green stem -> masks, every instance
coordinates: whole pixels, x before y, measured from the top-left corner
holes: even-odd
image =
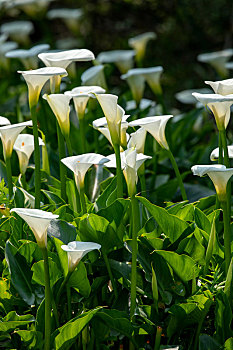
[[[147,196],[146,184],[145,177],[145,173],[141,173],[143,174],[139,175],[140,182],[141,186],[141,196],[142,196],[146,198]],[[143,163],[142,165],[144,165]]]
[[[81,210],[80,195],[78,190],[75,184],[75,190],[76,202],[77,212],[80,213],[81,211]],[[74,177],[74,181],[75,183],[75,179]]]
[[[81,148],[81,154],[86,153],[86,146],[85,129],[85,122],[84,118],[80,118],[79,120],[80,136],[80,141],[81,145],[80,150]]]
[[[7,174],[7,178],[9,194],[9,199],[11,199],[13,195],[13,187],[12,176],[11,163],[11,159],[10,157],[6,157],[5,162]]]
[[[228,209],[227,200],[220,202],[223,210],[223,214],[224,230],[224,240],[225,258],[225,266],[226,276],[227,274],[231,259],[231,234],[230,221],[230,217],[228,211]]]
[[[71,303],[71,293],[70,286],[67,284],[66,283],[67,298],[68,315],[68,321],[72,318]]]
[[[65,137],[67,148],[69,156],[73,156],[73,152],[71,142],[69,137]]]
[[[157,325],[157,330],[156,334],[155,343],[154,350],[158,350],[160,349],[161,335],[162,331],[162,327],[158,326]]]
[[[123,179],[121,165],[120,148],[120,146],[118,145],[114,145],[114,150],[116,158],[116,166],[117,184],[117,198],[123,198]]]
[[[30,108],[33,125],[34,145],[34,149],[35,169],[35,209],[39,209],[40,207],[40,195],[41,183],[40,164],[40,153],[39,144],[38,131],[37,120],[36,109],[36,105],[35,105]]]
[[[156,180],[158,164],[158,156],[157,152],[158,152],[160,146],[159,145],[155,139],[153,139],[153,149],[154,157],[153,170],[153,174],[151,180],[151,187],[150,185],[152,192],[154,189],[156,184]]]
[[[56,328],[60,327],[59,326],[59,320],[58,315],[57,308],[53,295],[51,295],[52,299],[52,303],[53,313],[55,320]]]
[[[218,140],[219,146],[219,153],[218,162],[219,164],[223,164],[223,151],[222,138],[220,130],[219,131],[219,136]]]
[[[187,200],[187,197],[183,182],[181,176],[181,175],[176,162],[174,157],[171,151],[169,150],[167,150],[168,154],[169,157],[175,172],[181,192],[183,201],[184,200]]]
[[[223,150],[224,156],[224,165],[228,168],[230,167],[230,163],[228,151],[226,135],[226,131],[224,128],[223,130],[219,130],[220,135],[222,143]]]
[[[59,125],[56,121],[57,129],[58,142],[59,158],[60,176],[61,195],[61,198],[65,201],[67,200],[66,189],[66,176],[67,172],[66,171],[66,166],[60,160],[66,157],[65,146],[65,144],[63,136]]]
[[[112,285],[115,297],[116,300],[118,297],[118,295],[116,283],[112,273],[111,267],[106,253],[102,248],[102,254],[107,268],[108,272]]]
[[[81,186],[80,188],[79,195],[80,193],[80,198],[82,210],[83,215],[88,212],[87,211],[85,196],[85,190],[84,186]]]
[[[21,182],[24,189],[27,190],[27,185],[26,178],[25,174],[21,174]]]
[[[138,232],[140,229],[140,223],[139,219],[140,219],[139,205],[138,201],[135,196],[134,194],[131,198],[131,208],[132,212],[131,216],[132,238],[132,255],[131,276],[131,297],[130,314],[130,318],[132,318],[134,314],[136,306],[136,293],[137,273],[137,253],[138,249],[137,238]]]
[[[41,248],[43,256],[44,262],[44,268],[45,288],[45,333],[44,346],[44,350],[48,350],[50,349],[50,345],[51,325],[51,299],[50,280],[49,271],[48,254],[46,246],[45,248]]]
[[[58,305],[60,298],[62,292],[65,286],[68,282],[73,271],[68,271],[68,272],[59,289],[56,297],[56,304]]]

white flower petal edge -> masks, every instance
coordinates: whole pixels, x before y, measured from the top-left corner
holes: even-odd
[[[91,251],[96,249],[98,250],[102,247],[99,244],[91,242],[86,242],[72,241],[74,242],[69,242],[68,245],[62,245],[61,248],[65,251],[67,252],[68,258],[68,269],[69,271],[73,271],[80,261],[85,255]]]
[[[90,86],[93,85],[100,86],[105,89],[107,88],[107,86],[104,73],[104,66],[102,65],[96,65],[98,66],[94,66],[86,70],[81,76],[82,85],[86,85]]]
[[[215,161],[218,160],[219,156],[219,148],[215,148],[211,153],[210,155],[210,159],[211,161]],[[233,145],[229,145],[231,146],[227,146],[228,150],[228,152],[229,158],[233,158]],[[223,149],[223,153],[224,155],[224,151]]]
[[[46,212],[42,210],[36,209],[15,208],[10,211],[16,213],[24,220],[25,220],[32,230],[34,234],[38,244],[41,248],[43,248],[47,246],[47,229],[51,221],[52,220],[56,219],[60,216],[59,215],[55,215],[50,212]]]
[[[211,86],[215,93],[218,94],[225,96],[228,95],[233,94],[233,79],[225,79],[227,80],[217,81],[205,81],[206,84]]]
[[[4,126],[9,125],[11,124],[9,120],[7,118],[0,116],[0,126]]]

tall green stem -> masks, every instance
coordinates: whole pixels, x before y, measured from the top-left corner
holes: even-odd
[[[160,348],[161,337],[162,329],[160,326],[157,326],[157,330],[156,334],[155,343],[154,350],[159,350]]]
[[[36,105],[32,105],[30,109],[31,111],[31,115],[33,123],[34,146],[34,150],[35,168],[35,209],[39,209],[40,207],[40,195],[41,183],[40,164],[40,153],[39,144],[38,131],[37,120],[36,109]]]
[[[48,350],[50,349],[50,345],[51,325],[51,299],[50,280],[49,271],[48,254],[46,246],[45,248],[41,248],[43,256],[44,262],[44,268],[45,288],[45,333],[44,346],[44,350]]]
[[[145,173],[143,173],[139,175],[140,182],[141,186],[141,196],[146,197],[147,197],[146,182],[145,177]],[[143,163],[142,166],[144,165]]]
[[[65,286],[68,282],[70,278],[73,271],[68,271],[68,272],[59,289],[56,297],[56,304],[58,305],[60,298],[62,292]]]
[[[69,321],[72,317],[71,304],[71,294],[70,287],[67,283],[66,285],[67,297],[67,301],[68,315],[68,319]]]
[[[27,190],[27,185],[26,178],[25,174],[21,174],[21,182],[24,189]]]
[[[67,148],[69,156],[73,156],[73,152],[71,142],[69,137],[65,137]]]
[[[79,191],[80,195],[80,198],[82,209],[83,214],[87,213],[87,210],[85,196],[85,191],[84,186],[81,186],[80,189],[80,193]]]
[[[106,253],[102,248],[102,254],[108,271],[109,275],[112,285],[115,297],[116,300],[118,297],[118,295],[116,283],[112,273],[111,267]]]
[[[58,143],[59,157],[60,176],[61,193],[61,197],[65,202],[67,198],[66,191],[66,167],[61,161],[61,159],[65,158],[66,156],[64,139],[59,125],[58,122],[56,122],[57,128]]]
[[[226,131],[224,128],[223,130],[219,130],[220,136],[221,138],[224,156],[224,165],[228,168],[230,167],[230,163],[228,151],[226,135]]]
[[[227,274],[231,259],[231,235],[230,220],[230,216],[228,212],[228,209],[227,200],[220,202],[223,210],[223,214],[224,230],[224,240],[225,258],[225,266],[226,276]]]
[[[175,172],[181,192],[183,200],[187,200],[187,197],[183,182],[181,176],[181,175],[176,162],[174,157],[171,151],[169,150],[167,150],[168,154],[169,157]]]
[[[220,130],[219,131],[219,138],[218,142],[219,146],[219,153],[218,162],[219,164],[223,164],[223,149],[222,142],[222,138]]]
[[[123,179],[121,165],[120,148],[120,146],[118,145],[114,145],[114,150],[116,158],[116,165],[117,183],[117,198],[123,198]]]
[[[9,194],[9,199],[11,199],[13,195],[13,189],[12,176],[11,163],[11,159],[10,157],[6,157],[5,161],[7,174],[7,178]]]
[[[160,146],[159,146],[158,142],[154,139],[153,140],[153,151],[154,155],[153,157],[154,161],[153,166],[153,174],[151,178],[151,186],[150,186],[152,191],[153,191],[156,183],[157,172],[158,164],[158,155],[157,153]]]
[[[86,153],[86,146],[85,129],[85,122],[84,118],[80,118],[79,121],[80,135],[80,139],[81,147],[80,147],[82,155],[84,153]]]
[[[134,314],[136,306],[136,294],[137,272],[137,255],[138,249],[137,238],[138,232],[140,229],[140,216],[138,200],[136,198],[134,194],[131,198],[131,208],[132,212],[131,216],[132,236],[132,255],[131,276],[131,298],[130,313],[130,317],[132,318]]]

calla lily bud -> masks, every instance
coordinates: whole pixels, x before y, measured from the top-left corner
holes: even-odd
[[[213,66],[218,73],[218,74],[223,77],[227,76],[228,72],[227,68],[226,67],[226,62],[231,58],[233,54],[233,50],[231,49],[225,49],[227,50],[217,51],[219,52],[206,53],[198,55],[197,59],[201,62],[208,63]]]
[[[152,32],[147,32],[145,33],[144,33],[129,39],[128,42],[129,46],[133,48],[136,52],[136,60],[140,62],[142,61],[145,55],[145,52],[147,44],[149,40],[156,39],[156,33]]]
[[[68,245],[62,245],[61,248],[65,251],[67,252],[68,260],[68,268],[69,272],[75,271],[74,270],[82,258],[91,251],[96,249],[98,250],[102,247],[99,244],[91,242],[86,242],[72,241],[74,242],[69,242]]]
[[[26,170],[28,166],[29,160],[34,150],[34,139],[33,135],[23,134],[19,134],[14,144],[13,148],[17,153],[19,160],[19,165],[21,174],[25,174]],[[44,143],[40,137],[39,140],[39,145],[44,145]]]
[[[211,161],[214,161],[218,160],[219,156],[219,148],[214,149],[211,153],[210,158]],[[228,150],[228,154],[229,158],[233,158],[233,145],[229,145],[231,146],[227,146]],[[224,155],[224,149],[223,151],[223,157]]]
[[[66,90],[65,95],[71,96],[71,98],[73,98],[75,109],[79,119],[83,119],[88,101],[91,96],[93,99],[93,93],[97,94],[101,94],[106,93],[104,89],[98,86],[80,86],[82,87],[77,87],[71,90],[72,91],[67,91]]]
[[[18,136],[21,132],[27,126],[32,126],[32,121],[29,121],[25,122],[16,124],[8,125],[0,127],[0,136],[2,140],[3,147],[4,159],[10,158],[12,153],[14,144]]]
[[[18,71],[18,73],[22,73],[23,76],[28,86],[29,98],[29,104],[30,108],[37,105],[39,97],[41,90],[46,82],[51,78],[55,76],[59,76],[60,78],[68,75],[65,69],[57,67],[44,67],[46,68],[35,69],[37,70],[22,71]]]
[[[165,132],[166,125],[169,119],[173,117],[173,115],[163,115],[161,116],[156,116],[148,117],[129,122],[129,126],[140,126],[142,127],[151,134],[160,145],[161,147],[166,149],[169,150],[169,147],[166,139]]]
[[[109,161],[109,159],[99,154],[91,153],[87,153],[81,155],[68,157],[61,160],[63,164],[64,164],[74,173],[75,177],[76,184],[79,191],[80,191],[80,189],[84,188],[84,182],[86,173],[89,168],[94,164],[99,165]]]
[[[233,94],[233,79],[227,79],[225,80],[219,81],[213,82],[215,81],[205,81],[205,83],[211,86],[215,93],[221,95],[225,96],[228,95]]]
[[[216,122],[217,128],[220,130],[226,129],[230,119],[230,108],[233,103],[233,94],[231,95],[224,96],[217,94],[207,94],[193,93],[192,95],[205,106],[209,107],[213,114]]]
[[[82,85],[93,86],[99,86],[106,90],[107,88],[107,86],[104,73],[104,66],[102,65],[96,65],[98,66],[94,66],[86,70],[81,76]]]
[[[50,212],[46,212],[42,210],[36,209],[15,208],[10,211],[16,213],[24,220],[25,220],[30,227],[34,234],[38,245],[41,249],[47,247],[47,229],[51,221],[52,220],[56,219],[60,216],[59,215],[55,215]]]
[[[118,68],[123,75],[125,73],[133,67],[133,59],[136,53],[134,50],[112,50],[114,51],[110,51],[102,52],[97,56],[96,61],[102,63],[100,64],[109,63],[114,63]]]
[[[207,174],[210,178],[215,186],[216,192],[220,201],[226,201],[226,190],[227,184],[229,180],[233,174],[233,168],[226,168],[226,166],[222,165],[218,164],[220,165],[196,165],[191,168],[192,171],[194,175],[203,176]]]
[[[46,93],[43,97],[49,104],[59,124],[61,131],[65,138],[69,137],[70,129],[70,121],[69,116],[70,112],[70,108],[69,104],[71,99],[71,96],[62,94],[53,94],[47,95]]]

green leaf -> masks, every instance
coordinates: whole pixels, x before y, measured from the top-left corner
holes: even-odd
[[[210,336],[206,334],[201,334],[199,338],[199,350],[219,350],[220,348],[220,344],[214,339]],[[228,349],[230,350],[230,348]]]
[[[205,265],[205,247],[200,243],[203,241],[202,236],[198,227],[196,227],[193,233],[181,241],[178,248],[177,253],[185,252],[196,262],[201,265]]]
[[[35,295],[32,288],[31,284],[31,280],[32,274],[30,270],[24,257],[17,253],[17,249],[8,241],[7,241],[5,250],[7,263],[11,274],[11,279],[12,283],[19,294],[24,301],[29,305],[33,305],[35,301]]]
[[[72,241],[75,241],[77,236],[76,227],[62,220],[52,220],[48,228],[47,232],[50,237],[55,237],[62,241],[64,243],[62,244],[67,244]]]
[[[82,295],[86,298],[88,298],[90,294],[91,290],[90,282],[89,282],[85,265],[83,262],[79,262],[78,266],[72,274],[68,282],[68,284],[69,286],[74,288],[75,289]]]
[[[174,252],[168,251],[156,251],[152,254],[158,254],[164,258],[179,278],[184,282],[186,282],[193,279],[193,278],[198,276],[199,271],[194,260],[190,257],[184,254],[180,255]]]
[[[42,259],[40,262],[34,263],[31,269],[33,271],[33,275],[32,277],[33,281],[41,285],[45,286],[44,275],[44,262]],[[51,287],[58,281],[61,276],[61,272],[58,268],[56,263],[51,260],[53,259],[49,258],[48,259],[49,265],[49,269],[50,281]]]
[[[113,177],[112,181],[110,183],[105,189],[101,195],[99,196],[95,204],[97,209],[97,211],[101,209],[106,207],[107,206],[107,202],[108,198],[109,198],[116,188],[116,177]]]
[[[85,326],[89,323],[94,315],[102,309],[102,307],[99,307],[92,310],[86,312],[74,318],[70,321],[68,322],[57,330],[58,334],[55,338],[55,349],[58,350],[65,350],[70,348],[71,346],[75,341],[77,337]]]
[[[0,324],[0,332],[9,332],[13,331],[16,327],[20,327],[28,325],[28,323],[36,321],[35,320],[35,318],[31,315],[29,314],[20,316],[14,311],[10,311],[5,317],[1,319]]]
[[[171,243],[175,242],[184,232],[185,230],[189,228],[189,224],[184,221],[173,215],[168,213],[165,209],[152,204],[146,199],[142,197],[137,197],[149,211],[163,231],[165,235],[169,237]]]
[[[209,233],[211,229],[211,225],[209,220],[208,218],[199,208],[195,207],[194,214],[194,219],[197,226],[198,227],[203,230]]]
[[[233,348],[233,338],[229,338],[229,340],[228,338],[224,344],[224,350],[232,350]],[[211,348],[210,350],[212,350]]]
[[[63,200],[62,198],[61,198],[56,194],[51,191],[43,190],[41,190],[49,201],[49,203],[53,205],[55,209],[56,209],[61,206],[65,204],[66,204]]]
[[[103,217],[109,221],[112,225],[115,230],[121,223],[124,215],[129,205],[130,201],[127,199],[116,199],[112,204],[105,208],[101,209],[98,211],[98,215]]]
[[[38,350],[39,350],[42,348],[43,344],[43,334],[40,332],[39,332],[32,330],[31,331],[25,330],[17,330],[13,333],[17,333],[20,337],[22,342],[23,342],[27,349]]]
[[[227,297],[223,291],[219,291],[216,296],[215,299],[216,303],[215,314],[215,327],[216,331],[215,336],[216,340],[222,344],[223,343],[229,338],[233,336],[232,327],[231,329],[232,317],[232,313],[231,306]]]

